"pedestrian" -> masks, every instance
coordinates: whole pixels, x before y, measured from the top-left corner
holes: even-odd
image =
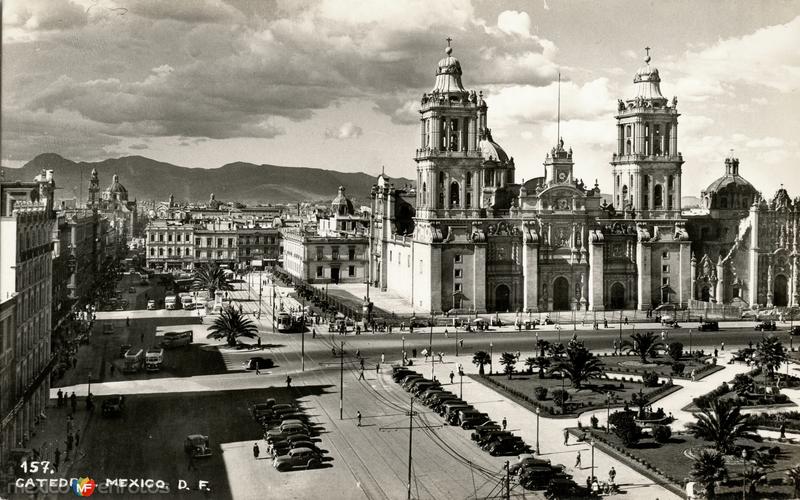
[[[361,427],[362,417],[361,412],[359,411],[357,411],[357,426],[360,427]]]
[[[502,427],[503,431],[505,431],[507,426],[507,422],[506,417],[503,417],[502,422]]]
[[[604,328],[608,328],[608,320],[606,319],[604,319]]]
[[[444,333],[446,338],[449,338],[448,334],[448,330],[446,329],[445,328]]]
[[[259,449],[258,442],[255,442],[253,446],[253,454],[255,459],[258,459],[260,451]]]
[[[378,363],[376,363],[376,375],[379,374],[380,368],[380,364]]]
[[[113,376],[115,372],[115,366],[112,361],[112,363],[110,363],[110,374],[113,378]]]
[[[721,349],[719,350],[724,351],[725,349],[725,345],[724,341],[722,342],[721,343]]]
[[[440,364],[441,363],[443,362],[443,357],[444,353],[443,352],[439,352],[438,355]]]
[[[381,353],[381,361],[379,362],[384,363],[385,361],[385,354],[383,353]]]
[[[255,373],[256,375],[260,375],[260,365],[257,361],[255,364]]]
[[[452,384],[453,384],[454,377],[454,373],[451,369],[451,371],[449,375],[451,385]]]
[[[715,347],[714,352],[714,358],[718,357],[718,351]]]
[[[77,448],[79,446],[80,438],[79,430],[76,430],[74,435],[75,437],[75,447]]]
[[[568,429],[565,428],[563,432],[564,440],[564,444],[565,446],[568,445],[569,433]]]
[[[73,414],[76,410],[77,408],[77,397],[74,390],[70,396],[70,401],[71,407]]]
[[[286,379],[287,389],[291,388],[291,383],[292,379],[291,377],[287,375]]]
[[[358,380],[365,380],[364,371],[364,369],[362,365],[360,372],[360,374]]]
[[[259,335],[257,338],[257,348],[260,350],[262,350],[262,345],[261,338]]]
[[[463,338],[459,340],[460,347],[464,348],[463,347],[463,342],[464,342]]]
[[[61,389],[60,388],[57,392],[57,406],[62,408],[64,395]]]
[[[691,380],[692,382],[696,381],[695,376],[696,374],[694,369],[693,369],[690,374]]]
[[[360,358],[360,349],[357,349],[356,352],[356,357],[359,358]]]
[[[663,329],[661,332],[661,337],[662,341],[665,341],[666,339],[666,333]]]
[[[578,451],[576,457],[575,468],[582,469],[581,458],[581,453],[582,452]]]
[[[627,325],[628,325],[628,319],[626,315],[624,318],[624,324]]]
[[[418,349],[414,348],[412,350],[412,357],[415,358],[417,357],[417,350]]]
[[[126,317],[126,326],[130,326],[130,318],[128,317]]]
[[[616,472],[613,466],[612,466],[609,472],[609,482],[612,484],[614,484],[616,475]]]
[[[779,429],[780,433],[780,439],[782,440],[786,439],[785,433],[786,429],[786,427],[785,423],[782,422]]]
[[[312,339],[315,339],[316,335],[316,327],[312,327]]]
[[[56,470],[58,469],[60,462],[61,452],[60,450],[57,446],[54,453],[54,465]]]

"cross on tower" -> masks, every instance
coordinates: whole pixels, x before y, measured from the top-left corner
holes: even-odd
[[[448,36],[446,39],[448,46],[449,48],[450,46],[450,44],[452,40],[452,38]]]
[[[650,47],[648,46],[649,47],[645,47],[646,53],[645,63],[649,63],[651,59],[649,55],[649,53]]]

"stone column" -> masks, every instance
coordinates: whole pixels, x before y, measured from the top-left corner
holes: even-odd
[[[426,136],[425,129],[426,119],[420,119],[420,144],[419,148],[421,149],[425,149],[425,140]]]
[[[468,118],[468,151],[474,151],[477,149],[476,134],[476,126],[475,119],[471,118]]]
[[[716,294],[717,302],[721,304],[725,303],[725,288],[724,265],[722,260],[720,256],[716,268],[717,277]]]
[[[650,245],[642,241],[638,241],[636,246],[637,278],[638,306],[639,310],[645,310],[650,309],[651,305],[651,250]]]
[[[670,149],[670,153],[673,157],[678,155],[677,143],[678,131],[678,127],[677,123],[673,123],[671,129],[670,139],[671,143]]]
[[[600,311],[604,310],[604,268],[603,264],[604,258],[604,242],[601,235],[598,231],[589,238],[593,240],[589,244],[589,265],[588,288],[588,297],[589,309],[596,311]]]
[[[618,155],[622,155],[625,153],[624,146],[624,125],[618,125],[618,136],[617,140],[618,144]]]
[[[431,143],[430,147],[434,150],[441,150],[441,120],[438,113],[433,113],[430,120],[431,120],[430,131],[431,129]]]
[[[538,247],[536,243],[530,242],[523,242],[522,264],[523,272],[523,311],[527,311],[538,312],[538,293],[539,289],[538,270]]]
[[[759,267],[759,226],[758,228],[759,215],[757,207],[751,206],[749,217],[751,221],[750,242],[748,254],[749,260],[749,280],[747,281],[748,291],[748,299],[750,307],[755,307],[758,303],[758,289]]]
[[[655,178],[654,176],[649,176],[649,184],[648,182],[649,191],[648,210],[653,211],[655,208],[654,192]]]
[[[767,302],[766,307],[770,308],[774,306],[773,301],[774,296],[773,289],[773,268],[771,260],[768,264],[767,273]]]
[[[680,214],[681,206],[681,173],[677,172],[675,175],[674,186],[674,192],[673,209],[678,211]]]
[[[486,244],[475,244],[474,249],[473,284],[473,304],[479,314],[486,311]]]

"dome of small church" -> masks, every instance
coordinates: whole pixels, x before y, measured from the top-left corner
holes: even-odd
[[[353,204],[350,199],[346,197],[344,193],[345,189],[343,186],[339,186],[337,195],[332,202],[332,209],[334,214],[343,216],[346,215],[353,215],[355,212]]]
[[[502,164],[507,163],[509,159],[508,155],[502,147],[493,140],[490,130],[486,130],[483,136],[479,142],[479,147],[485,160],[497,161]]]

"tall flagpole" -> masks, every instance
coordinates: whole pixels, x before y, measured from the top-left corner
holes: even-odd
[[[558,73],[558,83],[557,116],[557,137],[556,144],[558,145],[561,137],[560,134],[560,70]]]

